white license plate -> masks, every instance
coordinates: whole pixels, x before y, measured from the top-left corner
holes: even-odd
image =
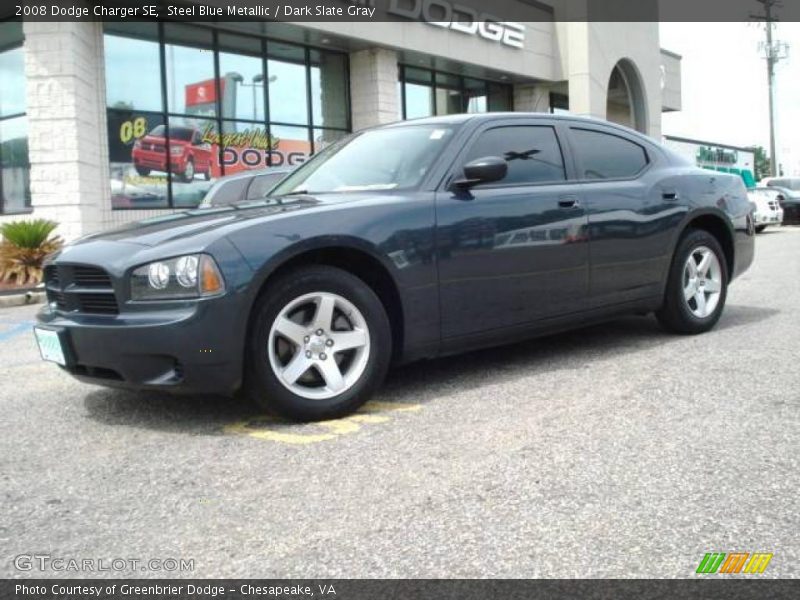
[[[42,359],[48,361],[52,361],[65,367],[66,361],[60,338],[56,331],[41,329],[34,326],[34,333],[38,344]]]

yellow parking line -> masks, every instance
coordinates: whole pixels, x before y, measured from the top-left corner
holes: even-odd
[[[392,420],[386,412],[413,412],[422,409],[421,405],[404,403],[372,402],[364,406],[355,414],[343,418],[300,425],[294,425],[270,416],[259,416],[225,426],[223,431],[229,434],[244,435],[257,439],[295,445],[305,445],[332,440],[344,435],[352,434],[361,430],[363,425],[383,424]],[[289,432],[284,430],[288,427],[301,428],[302,432]]]

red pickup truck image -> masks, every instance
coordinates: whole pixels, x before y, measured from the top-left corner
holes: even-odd
[[[182,126],[169,126],[169,146],[170,160],[167,156],[167,128],[163,125],[158,125],[146,135],[135,141],[132,152],[132,160],[137,173],[142,176],[147,176],[152,171],[172,172],[180,176],[184,182],[191,182],[197,173],[202,174],[207,181],[211,178],[211,169],[212,149],[210,144],[203,142],[201,132],[194,127]]]

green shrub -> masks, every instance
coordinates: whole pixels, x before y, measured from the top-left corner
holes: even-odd
[[[60,248],[64,244],[60,237],[52,235],[57,226],[55,222],[43,219],[36,219],[28,221],[14,221],[0,225],[0,233],[4,239],[0,243],[0,280],[7,282],[13,281],[19,285],[33,284],[42,281],[42,264],[46,256]]]

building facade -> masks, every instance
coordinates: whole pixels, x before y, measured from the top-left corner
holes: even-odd
[[[614,120],[660,139],[662,111],[680,110],[680,57],[659,48],[658,23],[604,23],[559,21],[559,12],[542,4],[547,17],[538,22],[504,23],[502,31],[465,30],[409,17],[406,21],[368,23],[344,22],[282,23],[255,20],[229,23],[0,21],[0,221],[36,217],[57,220],[60,234],[68,239],[135,220],[197,205],[214,178],[246,169],[300,164],[315,152],[353,131],[402,119],[463,112],[504,111],[569,112]]]

